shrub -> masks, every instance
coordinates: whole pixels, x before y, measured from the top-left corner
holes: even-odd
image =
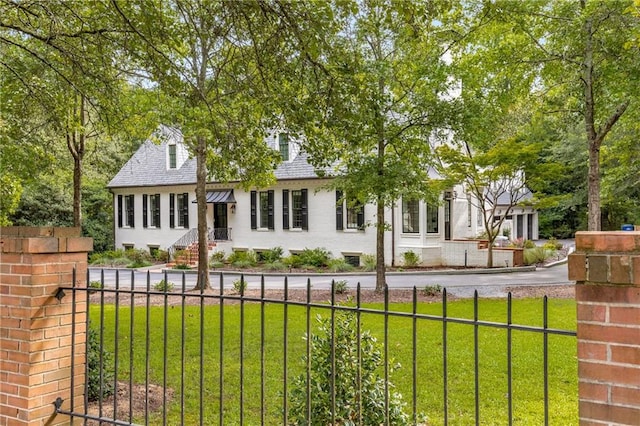
[[[263,265],[265,270],[270,270],[277,271],[284,270],[288,267],[287,266],[284,262],[280,261],[274,261],[276,262],[266,263]]]
[[[523,253],[525,265],[530,265],[540,263],[544,261],[547,258],[553,255],[553,253],[543,247],[535,247],[533,248],[526,248]]]
[[[223,262],[213,260],[209,262],[209,268],[212,269],[221,268],[225,265],[224,264]]]
[[[173,290],[175,286],[174,285],[173,283],[164,279],[154,284],[154,289],[157,291],[169,292]]]
[[[257,257],[254,251],[250,250],[246,251],[239,251],[234,251],[228,258],[228,262],[234,266],[243,268],[244,267],[249,267],[257,265]]]
[[[235,293],[242,294],[244,293],[247,287],[247,283],[242,277],[241,279],[237,279],[233,281],[233,289]]]
[[[293,268],[298,268],[302,266],[302,261],[299,255],[295,254],[292,254],[282,260],[284,264],[288,267]]]
[[[546,249],[553,250],[559,250],[563,248],[563,245],[557,241],[557,239],[552,237],[542,246]]]
[[[188,265],[184,263],[178,263],[172,267],[174,268],[172,269],[183,270],[188,270],[192,269],[191,266]]]
[[[223,263],[225,259],[225,252],[223,251],[216,251],[212,253],[209,259],[210,263],[212,262],[216,262]]]
[[[311,249],[305,248],[302,252],[298,254],[302,265],[309,265],[314,266],[319,268],[327,266],[331,255],[327,250],[323,248],[319,248]]]
[[[283,248],[278,246],[268,250],[262,251],[260,254],[261,260],[265,263],[273,263],[281,260],[283,255]]]
[[[335,397],[334,424],[346,425],[355,424],[364,424],[373,425],[386,424],[401,425],[410,423],[410,418],[404,411],[406,403],[402,402],[402,397],[394,388],[393,384],[387,381],[389,414],[388,423],[385,423],[385,378],[380,376],[384,360],[381,344],[365,329],[358,335],[356,314],[348,312],[336,312],[334,326],[329,318],[318,317],[319,327],[317,333],[304,337],[310,340],[311,359],[307,360],[306,353],[302,358],[305,366],[310,361],[310,387],[313,393],[310,406],[312,424],[327,425],[332,423],[332,393]],[[305,372],[293,380],[289,397],[290,404],[288,413],[290,422],[295,425],[310,424],[307,420],[307,376]],[[332,367],[332,349],[335,355],[335,371]],[[400,366],[391,362],[391,371]],[[331,386],[334,377],[335,389]],[[358,352],[358,341],[361,347]]]
[[[337,294],[343,294],[347,292],[348,290],[348,284],[347,280],[338,280],[333,282],[333,291]]]
[[[149,266],[153,263],[150,262],[154,259],[153,258],[150,253],[143,250],[137,249],[130,249],[125,251],[125,257],[129,259],[130,263],[126,266],[129,268],[135,268]]]
[[[101,347],[99,335],[98,331],[90,325],[87,331],[87,397],[89,401],[96,401],[103,400],[114,393],[114,378],[115,370],[113,356],[110,352]]]
[[[414,252],[412,251],[408,251],[403,253],[404,266],[409,267],[414,267],[418,265],[420,261],[420,260],[419,256]]]
[[[104,288],[103,282],[95,280],[90,282],[89,282],[88,286],[87,286],[89,290],[89,294],[95,293],[95,290],[99,290]]]
[[[168,262],[169,258],[169,254],[167,250],[158,249],[153,252],[152,256],[155,261],[162,262]]]
[[[343,259],[330,259],[328,263],[328,267],[331,272],[346,272],[351,271],[355,269],[355,267],[342,258]]]
[[[364,254],[361,256],[362,268],[366,271],[373,271],[376,269],[377,261],[376,256],[373,254]]]
[[[442,291],[442,287],[438,284],[434,284],[436,285],[426,285],[423,289],[422,291],[425,296],[434,296],[439,295]]]

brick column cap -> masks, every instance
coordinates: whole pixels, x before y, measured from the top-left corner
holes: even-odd
[[[612,253],[640,253],[640,231],[579,231],[575,236],[576,252],[581,253],[601,252]]]

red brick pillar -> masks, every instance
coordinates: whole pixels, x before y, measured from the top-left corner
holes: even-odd
[[[576,234],[576,252],[569,257],[569,278],[576,281],[578,357],[579,375],[579,409],[581,425],[640,425],[640,231],[624,232],[580,232]]]
[[[70,292],[59,301],[55,296],[60,287],[69,287],[73,285],[73,269],[76,269],[76,284],[86,286],[87,252],[92,250],[93,243],[91,238],[81,238],[79,228],[55,228],[1,227],[0,232],[0,425],[20,426],[70,424],[69,416],[55,415],[54,401],[60,396],[64,401],[63,409],[70,409],[71,391],[72,297]],[[73,363],[74,404],[76,409],[81,410],[83,406],[85,362],[84,349],[86,334],[86,298],[77,296],[75,335],[76,355]]]

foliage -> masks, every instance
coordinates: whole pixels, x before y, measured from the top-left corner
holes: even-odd
[[[114,394],[114,383],[115,367],[112,353],[101,346],[100,337],[98,330],[90,325],[87,330],[87,397],[89,401],[98,401],[103,400],[107,397]]]
[[[365,330],[358,333],[355,313],[337,312],[334,323],[328,318],[316,317],[319,324],[317,332],[305,338],[310,340],[311,348],[310,360],[303,356],[304,363],[310,362],[310,387],[313,391],[310,410],[312,425],[343,424],[359,423],[374,425],[384,424],[386,419],[389,424],[409,424],[409,417],[404,411],[406,405],[392,384],[379,375],[384,359],[381,345],[369,331]],[[289,421],[296,425],[308,424],[307,413],[307,376],[303,374],[294,379],[289,396]],[[389,388],[388,398],[389,418],[385,417],[385,385]],[[332,411],[332,393],[335,398],[335,412]],[[391,363],[391,372],[400,366]],[[332,364],[332,358],[339,361]]]
[[[124,254],[126,258],[130,259],[131,263],[126,267],[130,268],[134,268],[150,266],[152,264],[151,261],[154,260],[149,252],[141,249],[129,249],[125,250]]]
[[[153,285],[154,290],[164,292],[169,292],[173,291],[175,287],[174,283],[164,279],[160,280],[162,281],[157,282]]]
[[[233,284],[232,282],[234,292],[238,294],[244,294],[245,291],[247,287],[247,282],[243,279],[245,278],[241,278],[233,281]]]
[[[361,257],[361,262],[363,270],[368,271],[374,271],[376,268],[376,256],[372,254],[363,254]]]
[[[172,269],[181,270],[190,270],[192,269],[191,266],[185,263],[176,263],[173,267]]]
[[[330,272],[347,272],[351,271],[355,269],[355,267],[349,263],[343,258],[338,259],[329,259],[327,266]]]
[[[436,285],[427,285],[422,289],[422,293],[426,296],[436,296],[442,293],[442,287],[438,284],[434,284]]]
[[[332,283],[332,289],[335,293],[336,294],[343,294],[347,293],[349,289],[347,280],[334,280]]]
[[[226,258],[225,252],[220,250],[221,251],[216,251],[212,253],[209,259],[210,262],[219,262],[221,263],[225,261],[225,256]]]
[[[550,250],[541,246],[537,246],[532,248],[524,248],[524,261],[525,265],[531,265],[541,263],[547,259],[555,254],[555,250]]]
[[[532,249],[536,247],[536,244],[531,240],[520,238],[511,241],[510,245],[511,247],[528,249]]]
[[[243,268],[255,266],[257,263],[257,257],[256,253],[252,250],[234,250],[228,257],[227,261],[234,266]]]
[[[323,248],[316,248],[312,249],[306,248],[299,253],[297,255],[301,264],[305,266],[312,266],[317,268],[326,267],[331,259],[331,253]]]
[[[277,261],[269,263],[264,263],[263,266],[266,270],[277,271],[281,271],[286,269],[287,265],[282,261]]]
[[[417,266],[420,262],[420,258],[419,255],[414,252],[410,250],[411,251],[407,251],[402,254],[403,258],[403,263],[405,267],[413,267]]]
[[[302,260],[298,254],[291,254],[291,255],[284,258],[283,262],[287,267],[292,268],[298,268],[302,266],[303,265]]]
[[[559,242],[555,238],[551,238],[546,242],[545,242],[543,246],[545,249],[552,250],[559,250],[563,248],[563,244]]]
[[[283,248],[279,246],[266,250],[260,252],[260,260],[265,263],[273,263],[281,260],[283,255]]]
[[[104,284],[100,281],[95,280],[89,282],[87,287],[88,287],[90,295],[96,291],[91,291],[94,290],[100,290],[104,288]]]

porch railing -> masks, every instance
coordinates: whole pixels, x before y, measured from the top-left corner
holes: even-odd
[[[191,229],[170,246],[169,246],[167,250],[169,255],[169,258],[173,258],[174,255],[177,250],[183,249],[194,243],[198,241],[198,232],[197,228],[191,228]]]

